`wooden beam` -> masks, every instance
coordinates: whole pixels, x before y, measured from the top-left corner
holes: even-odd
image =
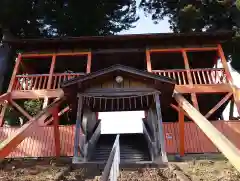
[[[30,120],[34,118],[28,114],[25,110],[14,101],[11,99],[8,101],[21,113],[27,118]]]
[[[47,89],[51,89],[52,80],[55,67],[56,61],[56,55],[53,55],[52,57],[51,68],[50,66],[49,77],[47,87]]]
[[[184,112],[181,108],[180,106],[179,109],[178,115],[179,123],[179,136],[180,134],[179,140],[180,144],[179,145],[180,150],[179,152],[180,156],[184,156],[185,152],[184,141],[185,132],[184,129],[185,131],[184,126]]]
[[[231,75],[230,70],[228,66],[226,58],[224,54],[224,52],[222,48],[221,44],[218,44],[217,49],[218,47],[218,54],[223,65],[223,67],[225,71],[227,79],[229,82],[230,83],[232,84],[233,82],[232,76]]]
[[[17,91],[12,91],[11,94],[11,98],[14,99],[35,99],[49,97],[47,98],[52,98],[61,97],[64,93],[62,89],[55,89],[51,90],[33,90]]]
[[[233,91],[230,85],[228,84],[216,84],[214,85],[196,85],[192,86],[188,85],[175,85],[175,90],[180,93],[202,93],[200,94],[209,93],[226,93],[231,92]]]
[[[234,98],[233,98],[230,103],[229,116],[229,120],[233,119],[234,115],[233,116],[234,110]]]
[[[176,100],[183,110],[185,110],[198,126],[206,135],[213,143],[223,154],[238,171],[240,172],[240,150],[231,143],[224,135],[207,120],[202,114],[198,111],[182,96],[178,93],[175,92],[173,95]]]
[[[190,69],[189,63],[186,51],[183,49],[182,52],[182,54],[184,61],[185,68],[187,72],[188,82],[189,80],[189,85],[193,87],[193,83],[191,74]],[[197,99],[196,93],[191,93],[191,99],[195,108],[198,110],[199,110],[199,107]]]
[[[91,73],[91,68],[92,58],[92,54],[93,53],[89,52],[87,58],[87,66],[86,71],[87,75],[89,73]]]
[[[8,92],[6,93],[5,93],[1,95],[0,96],[0,105],[2,105],[6,104],[9,100],[11,96],[11,94],[12,93]]]
[[[22,57],[25,58],[29,58],[44,57],[51,57],[55,55],[58,56],[82,56],[80,55],[84,56],[89,54],[88,50],[87,52],[68,52],[52,53],[26,53],[22,54]]]
[[[163,52],[167,53],[174,52],[181,52],[182,50],[191,52],[198,51],[213,51],[219,49],[216,47],[194,47],[190,48],[173,48],[165,49],[167,48],[163,49],[159,48],[158,49],[156,48],[150,49],[148,50],[152,53],[153,52]]]
[[[20,54],[18,54],[18,56],[16,60],[16,61],[12,75],[9,85],[8,90],[7,92],[11,92],[13,88],[15,81],[15,80],[17,73],[19,70],[20,63],[22,59],[22,55]]]
[[[215,105],[205,116],[207,118],[208,118],[218,109],[231,97],[233,93],[231,92],[229,93]]]
[[[65,113],[70,110],[70,108],[68,105],[67,107],[61,110],[58,114],[59,118],[61,116]],[[45,122],[43,126],[47,126],[48,125],[53,121],[53,117],[50,118],[50,119]]]
[[[53,117],[53,123],[54,131],[54,135],[55,147],[56,157],[58,157],[59,159],[60,155],[60,138],[59,123],[58,108],[57,106],[53,111],[52,113]]]
[[[52,111],[61,103],[63,99],[61,98],[59,98],[59,99],[55,101],[46,108],[44,109],[32,119],[28,122],[23,125],[22,127],[17,130],[9,137],[0,143],[0,160],[3,159],[8,156],[11,152],[13,150],[27,137],[31,135],[33,132],[38,130],[38,121],[40,121],[46,119],[50,114],[51,116]]]
[[[152,72],[151,60],[150,55],[150,51],[148,50],[146,50],[146,58],[147,70],[148,72]]]

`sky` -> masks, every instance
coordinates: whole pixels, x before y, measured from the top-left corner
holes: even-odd
[[[98,118],[102,119],[102,133],[107,134],[114,133],[123,133],[125,130],[125,133],[138,133],[142,131],[141,127],[141,123],[143,116],[144,118],[144,113],[140,111],[136,112],[120,112],[104,113],[100,113]],[[123,31],[118,34],[134,34],[155,33],[167,33],[172,32],[169,27],[168,19],[166,18],[158,23],[159,24],[154,24],[150,16],[146,17],[143,11],[139,9],[138,14],[140,18],[139,21],[135,23],[136,27],[129,30]],[[240,81],[236,81],[240,79],[240,74],[237,73],[229,64],[229,68],[230,68],[233,79],[236,86],[240,87]],[[229,108],[230,106],[229,103],[223,114],[224,119],[227,120],[229,116]],[[234,112],[234,116],[238,116],[237,110],[235,105]],[[222,67],[221,62],[218,66],[218,67]],[[139,4],[141,0],[137,0],[138,5]]]

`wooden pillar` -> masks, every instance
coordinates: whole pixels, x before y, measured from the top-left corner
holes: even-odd
[[[168,162],[165,146],[165,140],[164,135],[163,124],[161,111],[160,98],[159,94],[155,94],[156,109],[157,117],[157,123],[158,135],[160,143],[161,152],[162,154],[162,158],[163,162]]]
[[[192,86],[193,88],[193,82],[191,74],[190,69],[189,63],[186,51],[183,49],[182,50],[182,54],[184,61],[185,68],[187,72],[188,81],[191,87]],[[199,108],[196,94],[195,93],[191,93],[191,97],[194,107],[199,110]]]
[[[88,73],[86,74],[91,73],[91,68],[92,58],[92,54],[93,53],[89,52],[87,58],[87,68],[86,73]]]
[[[225,71],[228,82],[231,84],[233,83],[233,80],[228,66],[226,58],[224,54],[224,52],[222,48],[221,44],[218,44],[218,54],[223,65],[223,67]]]
[[[83,103],[83,99],[81,95],[79,95],[78,98],[78,102],[77,117],[75,131],[74,149],[74,157],[79,157],[78,150],[79,152],[79,148],[81,129],[82,115]]]
[[[10,93],[13,89],[14,83],[15,85],[16,76],[19,70],[20,64],[22,59],[22,55],[19,53],[17,58],[16,61],[12,75],[9,85],[7,92],[9,92]],[[1,128],[4,124],[4,117],[6,110],[8,106],[8,103],[6,103],[3,107],[1,111],[0,118],[0,126]]]
[[[49,73],[49,77],[47,85],[47,89],[51,89],[51,87],[53,76],[54,71],[56,62],[56,55],[54,55],[53,54],[52,59],[51,65]],[[44,98],[43,109],[47,107],[48,103],[48,100],[50,100],[46,97]]]
[[[179,133],[180,137],[179,142],[180,140],[179,149],[180,147],[179,152],[180,156],[184,156],[185,149],[184,142],[184,138],[185,134],[184,129],[184,111],[179,107],[178,113],[179,129]]]
[[[147,70],[148,72],[152,72],[151,60],[150,55],[150,51],[148,50],[146,50],[146,58]]]
[[[59,118],[58,114],[59,110],[58,107],[54,109],[52,113],[53,119],[54,133],[55,147],[56,157],[60,157],[60,151],[61,153],[60,146],[60,138],[59,123]]]

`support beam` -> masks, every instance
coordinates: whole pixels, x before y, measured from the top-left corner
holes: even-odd
[[[150,52],[147,48],[146,53],[146,58],[147,70],[148,72],[152,72],[151,60],[150,56]]]
[[[233,114],[234,110],[234,100],[233,98],[230,102],[229,116],[229,120],[232,120],[234,116]]]
[[[55,147],[56,157],[58,157],[59,159],[60,155],[60,138],[59,123],[58,108],[57,106],[53,111],[52,113],[53,117],[54,134]]]
[[[9,100],[11,96],[11,93],[7,92],[9,93],[2,94],[0,97],[0,105],[2,105],[6,104]]]
[[[27,118],[30,120],[34,118],[28,114],[25,110],[14,101],[11,99],[9,101],[12,106],[13,106],[22,114]]]
[[[152,53],[153,52],[169,52],[167,53],[172,52],[181,52],[182,50],[191,52],[200,51],[210,51],[217,50],[217,47],[193,47],[191,48],[171,48],[165,49],[167,48],[163,49],[165,48],[159,48],[158,49],[156,48],[148,50]]]
[[[52,114],[52,112],[63,100],[63,98],[59,98],[59,99],[55,101],[46,108],[44,109],[32,119],[28,122],[23,125],[22,127],[17,130],[9,137],[5,140],[0,143],[0,160],[3,159],[9,155],[24,139],[32,134],[32,132],[36,131],[38,127],[38,121],[40,121],[45,120],[48,116]]]
[[[190,67],[186,51],[183,49],[182,52],[182,54],[184,61],[185,68],[187,72],[187,74],[189,85],[193,87],[193,82],[190,70]],[[191,99],[195,108],[198,110],[199,110],[199,107],[197,99],[196,93],[191,93]]]
[[[213,85],[196,85],[192,86],[188,85],[177,85],[175,86],[175,90],[180,93],[202,93],[200,94],[209,93],[224,93],[231,92],[233,91],[232,87],[228,84],[217,84]]]
[[[231,84],[233,83],[233,80],[231,75],[230,70],[228,66],[226,58],[224,54],[224,52],[222,48],[221,44],[218,44],[218,54],[222,63],[223,67],[225,71],[228,82]]]
[[[185,134],[184,127],[184,111],[179,107],[178,117],[179,119],[179,136],[180,134],[179,142],[180,142],[179,146],[180,150],[179,149],[180,156],[184,156],[185,152],[184,139]]]
[[[11,94],[11,98],[14,99],[32,99],[47,98],[45,97],[50,98],[54,98],[61,97],[64,93],[62,89],[54,89],[52,90],[34,90],[18,91],[12,91]]]
[[[209,118],[216,110],[217,112],[217,108],[218,110],[228,99],[229,101],[229,99],[232,95],[231,91],[230,93],[229,93],[215,105],[205,116],[207,118]]]
[[[198,111],[182,96],[178,93],[175,92],[173,95],[176,100],[183,110],[185,110],[198,126],[206,135],[213,143],[223,154],[238,171],[240,172],[240,150],[236,147],[219,131]]]
[[[61,110],[58,114],[59,117],[62,116],[62,115],[70,110],[70,108],[68,105],[67,107]],[[46,126],[50,124],[50,122],[51,124],[54,118],[52,116],[50,119],[45,122],[43,126]]]
[[[89,52],[72,52],[68,51],[70,52],[66,52],[52,53],[26,53],[22,54],[22,57],[25,58],[29,58],[44,57],[51,57],[55,55],[58,56],[75,56],[88,55]]]

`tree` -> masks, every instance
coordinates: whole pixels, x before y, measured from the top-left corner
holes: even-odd
[[[71,0],[17,0],[19,1],[12,0],[0,0],[0,27],[3,29],[8,29],[14,35],[18,37],[66,36],[104,35],[114,34],[132,27],[132,23],[136,22],[138,18],[136,14],[136,4],[135,0],[119,0],[117,1],[101,0],[96,1],[94,0],[83,1]]]
[[[173,31],[177,33],[182,32],[198,32],[207,31],[214,32],[220,30],[232,30],[236,32],[236,35],[239,33],[240,27],[240,0],[198,0],[194,1],[190,0],[171,0],[167,1],[163,0],[141,0],[140,7],[143,8],[146,13],[152,16],[152,20],[156,23],[161,20],[165,17],[169,18],[170,27]],[[239,38],[236,36],[232,41],[225,44],[224,45],[227,54],[230,58],[232,66],[240,72],[240,62],[238,61],[240,56],[240,47]]]

